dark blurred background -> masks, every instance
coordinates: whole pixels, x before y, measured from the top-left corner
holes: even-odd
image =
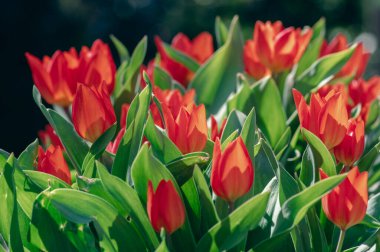
[[[338,32],[343,32],[352,40],[357,39],[364,40],[368,49],[375,52],[380,36],[380,0],[294,0],[290,1],[278,0],[132,0],[16,0],[1,2],[0,29],[0,78],[0,148],[19,154],[25,147],[37,137],[37,132],[47,123],[32,99],[32,77],[23,54],[27,51],[37,56],[50,55],[57,49],[65,50],[74,45],[78,49],[83,45],[89,45],[98,37],[109,43],[109,35],[114,34],[132,51],[137,42],[146,34],[149,39],[148,58],[153,57],[155,50],[152,40],[154,35],[158,33],[165,41],[170,41],[173,36],[180,31],[192,37],[204,30],[214,33],[214,18],[219,15],[226,21],[238,13],[246,38],[251,37],[255,20],[282,20],[285,26],[297,26],[312,25],[321,17],[326,17],[328,32],[326,37],[330,38]],[[374,74],[380,71],[378,51],[372,57],[368,73]]]

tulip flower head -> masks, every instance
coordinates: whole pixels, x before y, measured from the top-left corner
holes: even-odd
[[[342,142],[346,133],[348,126],[348,115],[344,98],[344,95],[340,92],[338,92],[334,89],[330,91],[327,95],[323,97],[318,93],[311,95],[310,106],[308,106],[304,98],[300,92],[294,89],[293,90],[293,95],[296,106],[301,127],[307,129],[320,138],[325,145],[330,150]]]
[[[60,146],[62,150],[64,148],[59,138],[55,132],[53,128],[50,124],[48,124],[45,126],[45,130],[40,130],[38,133],[38,135],[41,141],[45,147],[47,147],[51,145],[58,146]]]
[[[176,145],[180,151],[184,154],[203,150],[206,144],[207,140],[208,132],[206,118],[206,113],[204,105],[197,106],[193,104],[186,107],[184,106],[181,107],[176,118],[166,104],[162,104],[163,113],[167,131],[169,137]]]
[[[74,124],[76,130],[81,137],[91,142],[95,142],[97,138],[101,136],[106,130],[116,122],[116,118],[108,92],[104,83],[97,87],[93,86],[88,86],[84,84],[79,84],[77,92],[73,102],[72,113],[73,124]]]
[[[64,158],[62,150],[60,146],[50,145],[46,152],[39,145],[38,152],[38,161],[37,170],[41,172],[47,173],[55,176],[59,178],[69,184],[71,184],[71,178],[70,171],[66,162]]]
[[[284,28],[281,22],[279,21],[273,23],[269,22],[264,23],[258,20],[255,25],[253,39],[246,42],[243,55],[245,66],[245,70],[251,75],[257,79],[261,78],[272,73],[279,73],[290,69],[299,61],[308,45],[312,35],[312,30],[308,28],[302,31],[299,27],[296,29],[293,27]]]
[[[185,208],[180,196],[173,185],[172,181],[161,180],[156,189],[155,192],[151,181],[148,182],[147,201],[147,210],[150,221],[152,225],[156,232],[160,232],[161,228],[164,228],[167,233],[171,234],[181,227],[185,221]]]
[[[365,216],[368,202],[368,190],[367,186],[368,172],[359,173],[358,167],[355,167],[349,171],[343,182],[336,187],[329,193],[322,198],[322,207],[328,219],[331,221],[342,230],[346,230],[351,227],[361,222]],[[328,177],[321,168],[320,171],[320,176],[322,180]]]
[[[214,52],[212,35],[206,32],[202,32],[196,37],[192,40],[182,33],[177,34],[173,39],[171,46],[175,49],[181,52],[190,57],[199,63],[199,64],[203,64]],[[169,72],[172,77],[177,81],[186,87],[194,75],[191,71],[181,64],[169,57],[165,51],[164,47],[160,38],[156,36],[155,41],[156,45],[161,58],[160,61],[160,66],[164,69]]]
[[[246,147],[241,137],[239,137],[227,145],[224,151],[222,152],[219,138],[217,138],[214,145],[211,175],[211,186],[215,194],[226,201],[232,203],[250,190],[252,186],[254,177],[254,169]]]
[[[218,137],[220,139],[223,133],[223,131],[225,127],[227,120],[225,117],[221,124],[220,129],[218,129],[218,124],[214,116],[211,115],[211,140],[215,142]]]
[[[350,59],[347,62],[342,68],[335,76],[335,78],[348,77],[354,77],[355,79],[360,78],[363,74],[369,61],[370,55],[365,49],[362,43],[359,43]],[[330,54],[338,52],[349,48],[349,43],[348,45],[347,39],[343,34],[339,34],[328,44],[325,40],[321,47],[320,53],[320,57]]]
[[[346,166],[349,167],[360,158],[364,150],[365,126],[363,120],[360,118],[356,119],[350,119],[349,122],[348,129],[344,138],[342,142],[334,148],[334,153],[337,160],[342,163]]]

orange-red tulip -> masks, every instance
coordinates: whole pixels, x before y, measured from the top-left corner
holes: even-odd
[[[181,227],[185,221],[185,208],[183,203],[171,180],[165,181],[166,180],[161,180],[157,187],[155,192],[151,181],[148,182],[147,201],[147,210],[150,221],[154,229],[158,232],[160,232],[161,228],[164,228],[167,233],[171,234]]]
[[[116,154],[120,144],[122,140],[125,133],[126,129],[124,126],[123,128],[121,128],[119,132],[113,142],[110,142],[107,146],[106,150],[111,153],[114,154]]]
[[[61,147],[62,149],[64,148],[59,138],[56,134],[53,128],[50,124],[48,124],[45,126],[45,130],[40,130],[38,133],[38,135],[42,143],[46,148],[52,145]]]
[[[342,142],[334,148],[334,153],[337,160],[345,165],[349,167],[360,158],[362,154],[364,149],[365,127],[364,122],[359,118],[357,119],[350,119],[349,122],[348,129],[344,138]]]
[[[47,149],[45,153],[41,146],[39,146],[38,151],[38,161],[37,170],[41,172],[47,173],[55,176],[59,178],[69,184],[71,184],[71,178],[70,171],[66,162],[63,155],[62,149],[58,146],[50,145],[48,149]]]
[[[196,106],[193,104],[186,107],[182,106],[179,111],[177,117],[174,117],[172,113],[166,104],[162,104],[163,113],[167,131],[169,137],[176,145],[183,154],[189,153],[191,152],[202,151],[206,145],[208,132],[206,120],[206,113],[204,105]]]
[[[222,152],[219,138],[216,139],[213,152],[211,176],[211,186],[216,195],[217,195],[228,202],[231,203],[245,194],[251,189],[254,177],[254,169],[246,147],[240,135],[237,139],[228,144],[224,151]]]
[[[203,64],[214,52],[212,35],[207,32],[201,32],[198,36],[191,40],[185,35],[181,33],[178,34],[173,38],[171,46],[192,58],[200,64]],[[161,39],[159,37],[155,37],[155,42],[159,53],[161,57],[160,62],[161,67],[170,73],[171,76],[177,81],[186,87],[193,76],[193,73],[183,65],[170,58],[166,53],[163,47]]]
[[[72,115],[73,123],[78,134],[85,139],[91,142],[95,142],[110,126],[116,122],[116,118],[108,92],[104,83],[97,87],[93,86],[89,86],[82,84],[78,84],[78,89],[73,102]]]
[[[346,133],[348,126],[348,115],[344,98],[344,95],[340,92],[338,92],[334,89],[330,91],[327,95],[323,97],[319,93],[313,94],[311,96],[310,106],[308,106],[304,98],[300,92],[294,89],[293,90],[293,96],[297,109],[301,127],[310,131],[321,139],[329,150],[341,143]]]
[[[260,78],[272,73],[277,73],[291,69],[299,61],[308,45],[312,35],[312,30],[308,28],[303,31],[299,28],[296,29],[293,27],[284,28],[281,22],[279,21],[272,23],[268,21],[265,23],[257,21],[254,29],[253,40],[248,40],[244,48],[244,55],[245,68],[248,73],[256,78]]]
[[[360,78],[363,74],[368,63],[371,54],[366,51],[362,43],[359,43],[350,59],[348,61],[343,67],[335,76],[335,78],[345,77],[349,77]],[[325,40],[322,46],[320,52],[320,57],[322,57],[329,54],[338,52],[349,48],[349,43],[348,45],[347,39],[343,34],[339,34],[328,44]]]
[[[43,60],[41,61],[36,57],[28,53],[25,54],[31,70],[34,83],[36,85],[42,96],[49,104],[56,104],[65,107],[69,106],[72,102],[76,91],[77,79],[77,70],[79,63],[75,49],[71,48],[68,52],[56,51],[52,57],[44,56]]]
[[[76,50],[72,48],[68,51],[56,51],[51,58],[47,56],[43,57],[42,61],[27,52],[26,55],[32,73],[33,81],[39,90],[43,98],[50,104],[56,104],[65,107],[69,106],[73,101],[77,87],[77,83],[90,83],[94,85],[99,85],[104,81],[110,94],[113,91],[115,80],[116,67],[108,45],[104,43],[100,40],[96,40],[90,48],[83,46],[79,56]]]
[[[220,129],[218,129],[218,124],[215,118],[211,114],[211,140],[215,142],[218,137],[220,139],[223,133],[223,131],[225,127],[227,120],[225,117],[221,124]]]
[[[331,221],[342,230],[346,230],[352,226],[361,222],[365,216],[368,202],[368,190],[367,186],[368,172],[359,173],[358,167],[355,167],[347,173],[347,177],[343,181],[343,182],[336,187],[329,193],[322,198],[322,207],[328,219]],[[328,177],[321,168],[320,173],[321,179],[324,179]]]

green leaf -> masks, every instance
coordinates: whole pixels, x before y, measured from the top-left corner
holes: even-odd
[[[128,221],[118,214],[118,211],[106,201],[94,195],[79,191],[70,189],[57,189],[46,194],[51,201],[52,205],[58,209],[69,221],[80,224],[86,224],[93,222],[99,238],[101,249],[107,251],[144,251],[146,246],[144,242],[136,231]]]
[[[319,167],[314,166],[317,164],[314,158],[314,155],[310,146],[311,145],[308,145],[305,150],[302,157],[301,167],[300,174],[300,180],[307,186],[311,185],[312,184],[317,181],[318,181],[319,175]]]
[[[224,45],[227,40],[228,36],[228,30],[226,26],[223,22],[219,16],[217,16],[215,20],[215,29],[216,39],[218,47],[220,47]]]
[[[111,33],[110,37],[118,53],[120,61],[120,63],[127,62],[129,62],[128,61],[130,57],[128,49],[126,48],[122,42],[113,35]]]
[[[113,125],[104,132],[92,145],[83,162],[82,168],[82,172],[84,176],[91,178],[91,177],[95,177],[94,170],[95,160],[100,157],[114,136],[116,131],[117,126],[116,123]]]
[[[335,164],[335,162],[332,156],[326,147],[320,139],[312,133],[304,128],[303,127],[302,132],[303,134],[309,144],[313,154],[314,158],[314,167],[318,168],[322,168],[324,171],[329,176],[335,175],[337,174]]]
[[[333,75],[339,71],[351,57],[357,45],[356,44],[345,50],[336,53],[330,54],[318,59],[297,78],[294,87],[304,95],[308,93],[315,88],[317,88],[321,82],[326,80]]]
[[[19,167],[23,169],[30,170],[32,170],[34,167],[34,163],[38,154],[38,147],[39,143],[37,138],[36,140],[29,145],[20,155],[17,161]]]
[[[147,237],[146,241],[150,249],[152,250],[158,246],[159,244],[157,237],[154,230],[151,225],[145,211],[145,209],[141,203],[137,194],[136,191],[125,182],[119,178],[111,175],[100,165],[98,168],[98,172],[101,179],[103,186],[108,193],[115,199],[118,204],[114,206],[118,209],[119,213],[125,217],[129,215],[132,220],[135,224],[140,233],[143,234],[143,237]]]
[[[159,66],[157,65],[154,66],[154,71],[153,73],[154,79],[153,81],[155,85],[164,90],[169,89],[171,89],[172,83],[172,77],[164,70]]]
[[[234,110],[232,111],[231,111],[228,117],[220,140],[223,144],[226,140],[226,139],[230,137],[230,135],[236,131],[241,132],[245,121],[246,119],[246,115],[240,111]]]
[[[236,73],[243,71],[243,62],[242,58],[243,50],[243,43],[244,43],[237,16],[235,16],[231,23],[227,40],[223,46],[219,48],[207,62],[199,68],[194,77],[189,85],[189,88],[195,88],[197,95],[197,102],[205,104],[207,112],[210,114],[216,114],[224,103],[229,95],[235,90],[235,86],[233,84],[236,80]]]
[[[172,161],[166,165],[170,172],[172,173],[176,180],[179,185],[183,184],[190,179],[193,173],[193,169],[196,164],[200,165],[205,164],[208,160],[209,162],[209,156],[207,153],[203,152],[192,152],[194,153],[189,153],[178,158]]]
[[[146,123],[149,107],[152,94],[152,87],[148,78],[145,73],[144,79],[148,84],[135,98],[131,104],[128,112],[127,121],[127,130],[124,136],[122,141],[119,146],[112,169],[112,174],[115,175],[124,180],[127,179],[130,183],[130,168],[140,148],[142,142],[145,124]]]
[[[227,104],[227,112],[229,112],[233,110],[234,109],[247,113],[252,109],[253,105],[253,101],[251,98],[251,88],[249,84],[250,83],[243,82],[237,89],[236,93],[228,99]],[[237,76],[243,76],[241,75],[237,74],[239,75]]]
[[[197,251],[221,251],[230,249],[236,245],[242,240],[249,230],[251,230],[257,226],[265,213],[265,212],[269,198],[269,192],[264,192],[254,197],[242,205],[220,222],[215,225],[202,237],[197,246]]]
[[[183,200],[180,189],[172,175],[160,161],[154,157],[151,150],[149,149],[147,144],[144,144],[132,165],[131,173],[135,188],[141,200],[143,205],[145,206],[147,201],[147,195],[148,181],[152,181],[153,187],[156,188],[161,180],[171,180],[177,191]],[[186,218],[185,224],[175,232],[171,236],[175,247],[179,249],[180,248],[187,251],[192,251],[195,246],[195,242],[191,229],[189,221]]]
[[[54,189],[59,188],[69,188],[71,187],[67,183],[60,179],[50,174],[42,172],[29,170],[25,170],[23,171],[26,177],[43,190],[45,190],[50,187]]]
[[[188,69],[193,72],[195,72],[199,69],[199,65],[196,60],[195,60],[189,56],[180,51],[176,49],[175,49],[166,43],[164,42],[162,42],[163,48],[165,51],[165,52],[170,58],[186,67]]]
[[[75,131],[73,125],[56,112],[54,110],[48,109],[43,105],[41,100],[41,96],[37,88],[34,85],[33,90],[33,97],[36,103],[40,109],[59,137],[70,159],[75,167],[79,171],[81,167],[87,153],[89,149],[86,143]]]
[[[379,142],[368,152],[359,160],[357,165],[360,171],[368,171],[373,165],[375,161],[378,157],[380,153],[380,142]]]
[[[254,146],[256,142],[256,115],[255,110],[253,107],[252,109],[246,118],[241,131],[241,136],[248,150],[248,152],[253,163],[254,157]]]
[[[12,251],[24,251],[23,247],[19,228],[18,217],[18,213],[17,198],[14,178],[13,175],[15,167],[14,168],[15,159],[12,153],[7,161],[0,169],[0,214],[1,212],[0,221],[0,234],[3,238],[7,244],[8,248]]]
[[[201,236],[201,204],[199,195],[196,186],[195,182],[193,178],[189,178],[181,187],[182,194],[190,224],[192,229],[192,233],[194,234],[196,240],[198,240]]]

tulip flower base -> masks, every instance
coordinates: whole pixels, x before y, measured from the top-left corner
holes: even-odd
[[[91,47],[83,46],[79,52],[73,48],[66,51],[58,50],[51,56],[38,57],[25,53],[34,85],[33,98],[48,123],[35,140],[19,155],[0,149],[0,251],[281,251],[379,251],[380,207],[380,76],[363,77],[370,54],[362,43],[351,43],[340,33],[330,41],[325,40],[325,20],[321,19],[311,27],[298,28],[286,27],[280,22],[257,22],[253,29],[253,35],[244,40],[238,18],[234,17],[229,23],[216,18],[215,36],[205,31],[192,39],[179,32],[169,43],[157,36],[153,39],[157,49],[156,58],[146,59],[147,41],[145,36],[133,50],[111,35],[112,45],[97,39]]]

